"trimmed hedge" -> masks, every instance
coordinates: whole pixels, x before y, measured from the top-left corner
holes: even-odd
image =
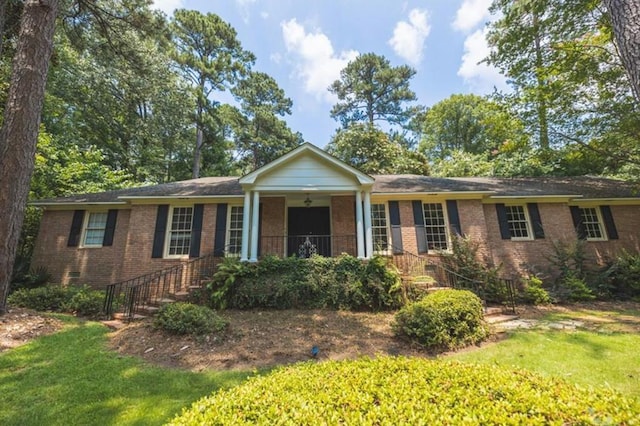
[[[295,308],[330,308],[360,310],[386,310],[399,308],[402,302],[401,281],[399,273],[388,267],[386,259],[377,256],[366,262],[349,255],[344,254],[334,258],[316,256],[306,259],[293,257],[283,258],[268,256],[255,263],[240,262],[236,259],[228,259],[220,265],[212,280],[207,286],[210,296],[211,306],[215,309],[232,308],[241,309],[264,308],[282,309]]]
[[[495,366],[480,365],[419,359],[382,357],[377,359],[363,359],[351,361],[300,364],[280,369],[266,376],[253,377],[244,384],[201,399],[172,420],[171,425],[288,424],[304,425],[325,424],[379,425],[418,424],[502,424],[506,425],[589,424],[635,424],[640,408],[640,402],[625,398],[610,390],[591,390],[524,371],[506,369]]]
[[[437,291],[428,295],[419,301],[409,304],[400,310],[395,316],[394,331],[399,335],[408,337],[415,342],[431,350],[448,350],[463,347],[484,340],[489,333],[483,319],[483,307],[481,301],[472,291],[448,289]]]
[[[39,311],[66,312],[85,317],[97,317],[101,314],[105,296],[104,291],[94,290],[87,286],[72,286],[64,287],[57,285],[46,285],[46,286],[34,288],[22,288],[15,291],[9,295],[8,300],[9,305],[32,309]]]
[[[177,302],[163,305],[158,312],[154,319],[154,326],[173,334],[181,335],[186,334],[203,335],[223,330],[227,325],[227,321],[220,317],[208,307],[185,302]]]

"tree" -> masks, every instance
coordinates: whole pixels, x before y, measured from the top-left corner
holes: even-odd
[[[265,73],[251,72],[246,78],[240,81],[232,91],[239,102],[240,106],[232,126],[235,134],[235,149],[239,156],[239,163],[242,173],[247,173],[260,167],[272,161],[302,143],[302,135],[292,132],[280,117],[291,114],[292,101],[286,97],[284,91],[279,87],[274,79]]]
[[[393,68],[385,57],[371,53],[359,55],[340,72],[340,79],[336,81],[329,87],[329,91],[337,96],[339,101],[331,110],[331,117],[339,121],[342,125],[343,129],[347,129],[351,124],[364,122],[371,126],[378,122],[383,121],[391,125],[405,125],[412,115],[413,109],[403,105],[416,99],[415,93],[409,88],[409,81],[415,74],[415,70],[405,65]]]
[[[58,10],[58,0],[25,0],[19,36],[15,54],[3,124],[0,130],[0,218],[0,233],[3,237],[0,242],[0,314],[6,313],[6,303],[13,266],[29,190],[29,183],[33,169],[41,113],[49,64],[53,46],[53,38]]]
[[[327,148],[328,152],[345,162],[366,173],[373,174],[394,174],[398,173],[427,174],[428,170],[426,159],[422,155],[403,146],[396,140],[390,139],[386,133],[368,123],[354,123],[346,129],[339,129],[333,137]]]
[[[200,176],[201,157],[204,144],[204,132],[206,127],[215,124],[212,115],[218,103],[211,99],[214,93],[231,88],[250,68],[255,60],[253,54],[244,50],[236,37],[236,31],[218,16],[211,13],[204,15],[198,12],[181,9],[174,12],[174,20],[172,24],[172,34],[176,49],[175,60],[192,87],[195,99],[194,118],[196,129],[196,138],[193,154],[192,178],[196,178]]]
[[[455,94],[431,106],[420,118],[415,119],[419,122],[421,137],[419,149],[426,157],[433,160],[449,158],[453,152],[461,151],[471,154],[481,154],[487,158],[491,151],[496,150],[505,143],[528,144],[528,139],[521,121],[509,111],[507,107],[483,97],[471,94]]]
[[[640,4],[635,0],[604,0],[611,19],[616,42],[621,58],[629,76],[636,99],[640,102]]]

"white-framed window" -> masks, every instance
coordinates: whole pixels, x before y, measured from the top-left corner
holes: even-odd
[[[190,207],[172,207],[171,209],[170,222],[167,231],[168,235],[166,252],[168,257],[179,257],[188,256],[191,243],[191,239],[193,216],[193,207],[189,206]]]
[[[108,212],[88,212],[85,217],[84,227],[82,237],[82,247],[102,247],[106,228]]]
[[[582,222],[587,240],[599,241],[606,240],[607,238],[601,215],[600,209],[595,207],[587,207],[585,208],[580,208],[580,211]]]
[[[426,233],[427,245],[428,250],[448,250],[449,246],[448,227],[445,209],[442,203],[423,203],[424,224]]]
[[[533,239],[533,235],[531,231],[531,224],[527,209],[524,205],[506,205],[505,207],[506,215],[510,236],[512,240],[529,240]]]
[[[240,205],[232,206],[228,209],[227,230],[227,237],[225,246],[227,247],[226,252],[227,256],[231,256],[235,257],[240,256],[242,248],[242,240],[243,218],[244,207]]]
[[[371,204],[371,219],[372,233],[374,252],[378,254],[386,254],[389,252],[391,244],[390,243],[388,227],[388,217],[386,204]]]

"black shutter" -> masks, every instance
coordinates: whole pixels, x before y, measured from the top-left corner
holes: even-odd
[[[118,210],[112,209],[108,211],[106,224],[105,231],[103,238],[103,246],[112,246],[113,242],[114,234],[116,225]]]
[[[424,253],[428,252],[427,238],[426,234],[426,230],[424,224],[424,218],[422,202],[423,201],[417,200],[412,201],[414,221],[416,236],[416,240],[418,251],[418,253]]]
[[[576,206],[570,206],[570,210],[573,222],[577,235],[578,239],[582,240],[586,239],[587,235],[586,233],[586,229],[584,225],[580,208]]]
[[[606,230],[608,238],[611,239],[618,239],[618,233],[614,222],[613,217],[610,207],[611,206],[605,205],[599,207],[600,208]]]
[[[152,258],[162,258],[164,251],[164,246],[167,223],[168,217],[169,205],[159,205],[157,210],[156,225],[155,224],[154,238],[152,250]]]
[[[504,239],[511,239],[511,236],[507,216],[506,208],[504,204],[499,203],[495,205],[496,207],[496,211],[500,230],[501,238]]]
[[[72,222],[69,234],[67,246],[70,247],[76,247],[79,245],[80,241],[85,211],[83,210],[75,210],[73,216]]]
[[[463,236],[460,222],[458,209],[456,200],[446,200],[447,213],[450,227],[457,236]]]
[[[226,227],[227,221],[227,207],[228,207],[226,203],[222,203],[217,205],[216,217],[216,224],[214,242],[214,256],[225,256]]]
[[[193,213],[190,245],[189,254],[189,258],[196,258],[200,256],[201,235],[203,219],[203,214],[204,204],[195,204],[193,209]]]
[[[403,254],[403,247],[400,218],[399,205],[399,201],[389,201],[388,205],[389,207],[389,218],[391,230],[392,254]]]
[[[527,207],[529,215],[533,229],[534,239],[541,239],[545,238],[544,230],[542,224],[537,203],[527,203]]]

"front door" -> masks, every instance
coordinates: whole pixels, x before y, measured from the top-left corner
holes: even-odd
[[[329,207],[288,207],[288,227],[287,252],[288,256],[310,257],[313,253],[328,257],[331,256],[331,246],[330,211]]]

